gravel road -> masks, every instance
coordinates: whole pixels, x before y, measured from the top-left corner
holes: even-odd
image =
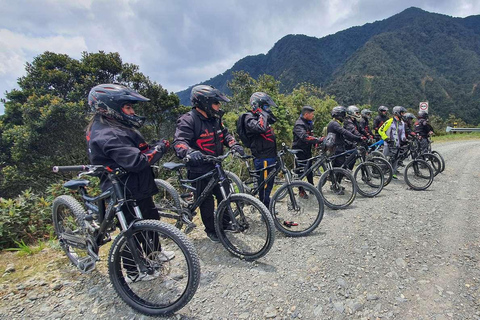
[[[409,191],[401,176],[384,189],[380,195],[372,199],[358,197],[349,209],[338,211],[326,209],[324,218],[318,229],[310,236],[302,238],[287,238],[277,232],[277,240],[268,255],[255,262],[244,262],[230,256],[220,244],[210,242],[199,229],[191,237],[201,260],[202,273],[200,287],[190,302],[171,319],[457,319],[480,319],[480,140],[434,143],[434,148],[445,157],[446,170],[437,176],[428,191]],[[149,318],[135,313],[118,298],[109,282],[105,260],[98,263],[97,270],[88,275],[81,274],[72,267],[59,251],[48,249],[52,257],[46,266],[48,271],[17,281],[12,280],[13,273],[5,273],[0,280],[0,319],[23,319],[27,318],[62,319],[144,319]]]

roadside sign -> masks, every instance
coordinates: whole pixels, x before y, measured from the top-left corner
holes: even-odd
[[[419,111],[424,111],[428,113],[428,102],[420,102],[419,105]]]

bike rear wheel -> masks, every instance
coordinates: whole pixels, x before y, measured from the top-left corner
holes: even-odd
[[[273,220],[268,210],[262,202],[250,195],[238,193],[239,194],[231,194],[228,199],[223,200],[219,205],[215,217],[215,227],[217,235],[224,246],[229,252],[235,256],[249,261],[258,259],[266,255],[271,248],[275,238],[275,228]],[[230,225],[230,229],[224,226],[231,220],[231,216],[236,221]]]
[[[382,190],[384,186],[384,176],[381,168],[377,165],[371,162],[365,162],[359,164],[355,170],[354,177],[356,182],[357,188],[358,193],[365,197],[373,197],[379,194]]]
[[[438,157],[440,159],[442,166],[440,170],[440,173],[444,171],[445,169],[445,161],[442,155],[438,152],[434,150],[435,151],[431,151],[431,153]]]
[[[231,191],[234,191],[231,193],[243,193],[245,192],[244,185],[240,178],[234,173],[229,171],[225,171],[225,173],[227,177],[230,181]]]
[[[419,159],[421,159],[427,162],[432,168],[434,172],[434,176],[438,175],[441,171],[442,165],[440,158],[435,155],[431,153],[424,153],[419,156]]]
[[[428,188],[432,184],[434,176],[433,170],[429,164],[425,161],[420,159],[415,159],[408,164],[405,169],[404,174],[404,179],[408,186],[414,190],[424,190]]]
[[[200,265],[198,256],[192,244],[185,235],[171,225],[153,220],[142,220],[134,223],[130,228],[131,236],[136,244],[136,248],[129,248],[125,231],[121,233],[115,238],[111,248],[108,261],[109,275],[114,288],[123,301],[140,313],[151,316],[165,316],[170,315],[184,306],[190,301],[198,288],[200,277]],[[142,273],[133,259],[131,250],[136,250],[147,268],[148,272]]]
[[[274,218],[274,222],[277,230],[289,236],[296,237],[307,235],[317,228],[323,218],[324,212],[324,206],[322,197],[319,191],[312,185],[308,183],[300,181],[294,181],[289,184],[285,184],[276,191],[271,200],[270,205],[270,211]]]
[[[164,180],[160,179],[155,179],[155,183],[159,191],[158,193],[153,196],[153,200],[157,209],[160,211],[160,215],[162,216],[162,212],[176,216],[177,214],[178,218],[176,219],[172,219],[164,218],[170,223],[174,223],[177,228],[181,229],[183,225],[181,218],[179,213],[182,207],[182,201],[184,201],[180,199],[180,196],[173,186],[168,182]],[[187,205],[185,201],[184,205]]]
[[[325,203],[329,208],[336,209],[343,209],[352,204],[356,196],[357,190],[355,179],[349,171],[341,168],[334,167],[334,168],[327,170],[320,178],[317,188],[320,192]]]
[[[86,213],[82,205],[75,199],[71,196],[63,195],[58,197],[53,201],[52,210],[52,218],[55,230],[60,246],[65,252],[69,260],[82,271],[86,271],[88,266],[96,264],[89,255],[88,252],[86,243],[85,222],[85,217]],[[75,237],[84,242],[85,242],[85,246],[73,245],[67,239],[68,236],[70,238]]]
[[[366,162],[371,162],[375,164],[380,167],[382,172],[384,176],[384,187],[388,185],[391,181],[393,176],[393,168],[389,161],[384,158],[378,157],[374,157],[370,159]]]

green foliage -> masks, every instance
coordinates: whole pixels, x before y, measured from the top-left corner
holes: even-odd
[[[53,165],[71,165],[88,163],[86,151],[85,131],[90,115],[87,97],[91,88],[97,84],[118,82],[129,86],[149,98],[150,102],[137,105],[136,112],[147,116],[147,124],[141,129],[147,141],[172,136],[174,131],[174,123],[178,114],[179,98],[174,94],[169,92],[138,71],[138,66],[122,62],[118,53],[84,53],[79,61],[62,54],[45,52],[26,65],[26,75],[18,80],[20,90],[7,91],[5,105],[5,114],[0,116],[0,195],[7,197],[14,197],[27,188],[42,191],[58,177],[50,173]]]
[[[9,248],[13,247],[19,243],[32,243],[47,237],[53,233],[53,227],[51,217],[51,198],[46,198],[33,193],[30,189],[22,192],[23,193],[14,199],[8,199],[0,198],[0,249]]]

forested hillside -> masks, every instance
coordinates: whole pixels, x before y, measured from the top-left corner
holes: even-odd
[[[289,92],[299,84],[307,82],[324,89],[326,93],[334,96],[339,103],[347,105],[352,104],[389,105],[402,105],[410,107],[417,107],[419,101],[429,101],[433,112],[445,118],[452,113],[475,125],[480,124],[480,94],[478,90],[480,67],[480,16],[472,16],[465,18],[456,18],[428,12],[412,7],[390,18],[358,27],[354,27],[320,39],[303,35],[289,35],[279,40],[267,54],[246,57],[238,61],[231,69],[205,82],[228,92],[227,82],[232,79],[232,72],[245,71],[255,78],[263,74],[273,75],[280,83],[280,90],[284,93]],[[178,93],[181,103],[188,105],[190,88]]]

